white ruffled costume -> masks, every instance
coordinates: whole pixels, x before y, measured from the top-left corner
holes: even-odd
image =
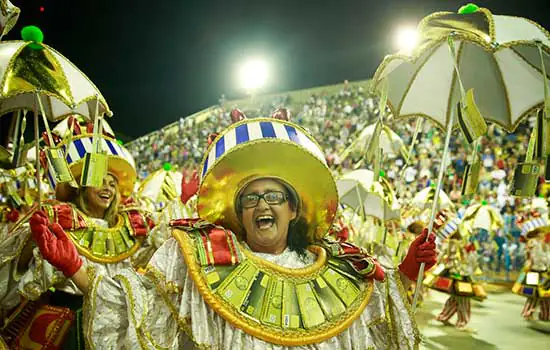
[[[32,257],[28,265],[17,267],[21,253],[28,241],[32,239],[29,224],[25,223],[13,231],[8,238],[0,243],[0,278],[3,282],[0,286],[0,313],[5,317],[7,312],[17,306],[21,301],[21,297],[31,300],[36,300],[51,287],[75,295],[82,295],[82,293],[71,280],[66,278],[63,273],[55,268],[43,258],[37,246],[32,251]],[[165,223],[161,223],[151,231],[134,255],[116,263],[104,264],[95,262],[80,254],[84,266],[91,268],[105,276],[114,276],[126,269],[132,268],[132,266],[144,266],[153,253],[167,239],[161,235],[166,232]],[[107,228],[107,223],[104,219],[87,218],[93,221],[96,226]]]
[[[188,271],[178,243],[175,238],[170,238],[158,249],[150,261],[146,275],[141,275],[130,269],[125,269],[115,276],[110,277],[97,272],[91,281],[89,297],[85,306],[88,345],[93,349],[243,349],[251,350],[262,349],[285,349],[290,348],[265,342],[236,328],[214,312],[204,301]],[[386,270],[386,279],[383,283],[375,282],[371,299],[361,315],[351,326],[337,336],[316,344],[301,346],[295,349],[417,349],[420,337],[397,270]],[[312,264],[316,257],[311,252],[305,262],[294,252],[288,249],[279,255],[254,253],[259,257],[287,268],[301,268]]]

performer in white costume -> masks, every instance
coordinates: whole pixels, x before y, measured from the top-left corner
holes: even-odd
[[[199,220],[175,220],[172,225],[172,237],[153,256],[144,276],[128,269],[113,276],[81,267],[71,278],[88,294],[85,326],[90,347],[98,349],[287,349],[412,349],[418,347],[419,335],[405,293],[406,285],[417,276],[421,261],[432,267],[436,258],[434,235],[425,243],[427,231],[414,241],[399,269],[384,271],[376,260],[352,244],[324,239],[333,222],[338,202],[337,190],[323,154],[315,140],[303,129],[278,115],[280,119],[264,118],[238,121],[219,134],[209,147],[203,161],[198,203]],[[56,266],[74,250],[62,232],[37,231],[34,236],[43,254]]]
[[[107,276],[115,276],[121,269],[144,266],[154,250],[166,240],[150,232],[153,225],[148,213],[143,211],[132,203],[122,203],[132,192],[136,176],[133,159],[123,147],[117,144],[115,139],[107,135],[100,135],[101,141],[105,146],[108,172],[101,187],[71,187],[66,183],[55,183],[51,174],[46,173],[56,191],[57,201],[44,202],[39,210],[29,220],[30,214],[18,221],[7,239],[0,243],[0,277],[3,282],[0,288],[0,313],[5,318],[0,334],[12,349],[33,349],[55,347],[59,349],[85,349],[82,328],[82,314],[83,294],[69,278],[81,265]],[[92,135],[71,116],[57,128],[73,133],[56,135],[60,142],[55,146],[67,148],[66,159],[73,176],[79,181],[85,157],[92,147]],[[73,259],[66,258],[55,268],[47,262],[33,244],[30,232],[46,228],[51,232],[63,232],[73,250]]]

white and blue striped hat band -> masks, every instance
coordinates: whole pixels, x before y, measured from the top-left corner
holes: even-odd
[[[289,123],[285,123],[271,119],[255,119],[239,125],[231,129],[226,133],[218,137],[210,148],[206,159],[203,163],[201,174],[201,180],[219,158],[236,147],[244,145],[253,141],[274,139],[288,141],[306,149],[320,161],[326,165],[325,155],[320,148],[310,137],[306,136],[306,132],[302,129]]]
[[[538,228],[548,226],[548,223],[546,219],[540,217],[538,218],[532,219],[523,223],[522,228],[522,233],[520,233],[524,236]]]
[[[120,145],[115,140],[105,136],[99,136],[102,144],[102,150],[108,157],[108,171],[117,177],[119,188],[123,196],[130,195],[137,177],[134,160],[130,152]],[[70,170],[77,179],[80,177],[85,155],[92,152],[93,144],[93,136],[88,134],[76,136],[68,143],[68,148],[66,144],[60,145]],[[58,190],[59,186],[68,186],[68,184],[57,184],[49,169],[47,172],[47,177],[53,189]],[[57,190],[59,200],[66,200],[61,192]]]
[[[459,226],[461,222],[461,219],[457,217],[453,217],[453,218],[449,220],[441,227],[436,231],[436,235],[439,240],[442,241],[446,240],[449,237],[458,230],[459,230]]]

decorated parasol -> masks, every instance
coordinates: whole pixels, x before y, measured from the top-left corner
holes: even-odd
[[[162,168],[150,174],[140,185],[137,191],[139,196],[149,198],[155,205],[155,209],[161,209],[168,203],[181,195],[181,188],[180,186],[183,176],[180,172],[174,171],[169,163],[166,163]]]
[[[528,115],[548,103],[548,85],[546,72],[550,65],[548,57],[550,50],[550,34],[539,25],[524,18],[494,15],[488,10],[470,4],[461,8],[458,13],[440,12],[425,17],[418,26],[420,44],[409,54],[403,53],[387,56],[375,73],[375,86],[388,85],[387,94],[388,104],[395,119],[418,117],[432,120],[438,126],[447,130],[444,146],[442,164],[447,164],[448,151],[451,132],[456,125],[460,125],[469,143],[474,143],[470,168],[467,168],[463,194],[473,193],[477,184],[476,178],[479,174],[479,160],[476,153],[478,140],[487,130],[486,121],[494,122],[510,132]],[[434,197],[439,198],[445,167],[441,167]],[[432,231],[438,201],[433,201],[428,230]],[[531,165],[526,171],[534,173],[539,170],[536,165]],[[425,270],[422,263],[419,275],[420,283]],[[415,308],[419,291],[417,287],[413,304]],[[546,157],[546,151],[542,150],[540,155]]]
[[[381,149],[383,154],[393,156],[406,156],[406,149],[403,140],[392,130],[386,125],[382,125],[379,131],[378,147]],[[376,137],[377,127],[376,123],[364,128],[353,143],[348,149],[347,153],[360,152],[367,148],[373,137]]]
[[[94,122],[94,133],[102,134],[100,118],[104,114],[111,115],[107,104],[94,84],[66,58],[50,47],[42,43],[43,35],[39,28],[30,25],[22,29],[22,41],[14,41],[0,42],[0,114],[16,111],[15,124],[15,149],[13,163],[17,165],[25,122],[25,111],[34,111],[37,180],[40,184],[39,143],[39,129],[38,116],[42,115],[46,131],[46,142],[50,147],[46,153],[50,173],[56,177],[57,182],[75,182],[70,173],[61,150],[53,147],[55,143],[49,127],[48,122],[62,119],[69,115],[79,115]],[[101,144],[96,136],[94,140],[94,151],[87,156],[89,166],[85,170],[103,168],[104,159],[101,155]],[[90,181],[85,185],[96,185],[102,180],[103,172],[96,171],[96,177],[82,176],[83,181]],[[39,192],[38,203],[41,198]]]
[[[462,97],[461,84],[466,91],[474,88],[476,104],[485,120],[492,122],[511,132],[525,117],[544,104],[544,80],[539,49],[543,51],[543,61],[547,71],[550,66],[550,34],[538,24],[525,18],[497,15],[493,15],[489,10],[475,7],[463,8],[461,13],[439,12],[426,16],[417,27],[422,40],[410,56],[404,53],[387,56],[375,73],[374,80],[388,79],[388,105],[396,119],[420,116],[431,120],[444,130],[449,123]],[[453,127],[458,125],[458,119],[452,118]],[[449,50],[449,40],[454,48]]]
[[[347,173],[337,180],[337,187],[340,199],[340,203],[353,209],[362,216],[372,216],[377,218],[381,221],[400,220],[399,208],[392,189],[389,183],[383,177],[379,177],[378,181],[375,181],[375,177],[372,171],[364,169],[360,169]]]
[[[436,188],[434,187],[427,187],[422,190],[415,195],[411,201],[411,205],[420,209],[426,209],[430,208],[433,204],[435,196]],[[453,209],[454,205],[447,194],[443,191],[440,191],[438,198],[438,206],[439,210],[448,209]]]
[[[400,209],[391,186],[382,175],[375,179],[375,175],[371,170],[361,169],[347,173],[336,181],[340,202],[344,208],[344,216],[355,229],[350,237],[350,241],[367,248],[388,264],[392,263],[393,252],[397,249],[399,240],[397,233],[399,227]]]
[[[481,201],[483,203],[475,204],[467,208],[464,214],[463,219],[463,224],[470,232],[474,229],[484,229],[491,233],[494,232],[503,227],[504,221],[498,209],[488,205],[486,201]]]

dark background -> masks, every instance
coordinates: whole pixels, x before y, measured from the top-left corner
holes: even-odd
[[[435,11],[455,11],[467,2],[440,0],[423,1],[389,0],[377,1],[335,0],[331,1],[287,0],[225,0],[210,1],[158,0],[154,1],[130,0],[12,0],[21,10],[20,21],[4,40],[19,39],[21,26],[33,24],[40,26],[45,36],[44,42],[61,52],[81,69],[98,86],[114,113],[111,124],[121,139],[128,140],[159,128],[180,118],[217,103],[222,93],[230,99],[245,96],[236,75],[239,64],[247,58],[258,55],[266,58],[271,66],[269,82],[262,92],[277,92],[337,83],[347,80],[370,79],[384,55],[395,51],[394,38],[396,29],[403,25],[415,26],[423,16]],[[476,1],[479,6],[488,8],[494,13],[527,17],[550,29],[550,0],[522,1]]]

